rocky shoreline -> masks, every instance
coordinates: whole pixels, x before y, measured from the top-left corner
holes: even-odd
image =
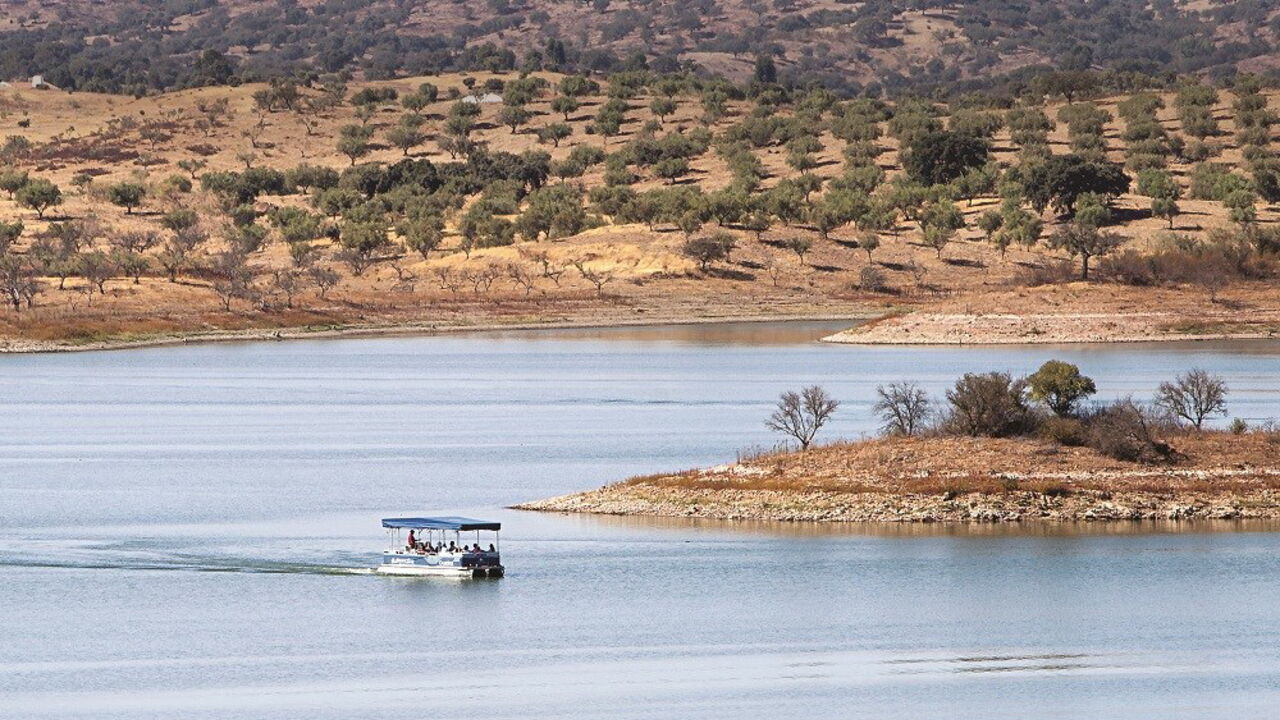
[[[1083,521],[1280,519],[1280,434],[1203,432],[1172,439],[1183,458],[1175,464],[1149,465],[1114,460],[1083,447],[1065,447],[1026,438],[887,438],[815,448],[805,453],[778,453],[722,466],[631,479],[594,490],[516,505],[517,509],[556,512],[763,521],[930,523],[1078,522]]]
[[[1141,313],[1109,313],[1019,314],[1001,313],[981,314],[918,312],[894,316],[825,337],[824,342],[850,344],[905,345],[973,345],[1154,342],[1218,340],[1263,339],[1280,337],[1280,313],[1257,311],[1245,317],[1238,313],[1203,313],[1194,317],[1176,313],[1151,312]]]
[[[643,318],[612,318],[551,319],[540,321],[517,320],[509,322],[486,321],[478,322],[414,322],[375,324],[348,324],[317,327],[301,326],[159,333],[142,336],[116,338],[77,343],[62,341],[0,337],[0,355],[108,351],[197,344],[374,337],[421,336],[500,331],[594,329],[661,326],[708,325],[735,323],[858,321],[876,317],[872,314],[842,313],[787,314],[729,313],[698,317],[675,315],[656,315]]]
[[[516,505],[516,509],[572,513],[738,520],[816,522],[885,522],[902,523],[967,522],[990,523],[1038,521],[1063,522],[1140,520],[1239,519],[1280,519],[1280,491],[1266,489],[1243,493],[1156,493],[1083,491],[1066,496],[1030,491],[1018,491],[995,495],[897,495],[889,493],[847,493],[824,491],[794,493],[777,491],[687,490],[611,486],[600,490]]]

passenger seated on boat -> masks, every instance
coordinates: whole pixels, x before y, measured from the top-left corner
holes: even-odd
[[[496,553],[496,549],[494,545],[495,544],[490,543],[488,548],[488,552],[491,553]]]
[[[457,549],[454,542],[450,541],[449,545],[448,550],[451,553],[456,553]]]
[[[478,553],[482,552],[480,546],[476,543],[471,547],[471,552]]]

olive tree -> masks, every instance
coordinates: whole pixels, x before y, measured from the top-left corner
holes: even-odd
[[[132,214],[133,209],[139,206],[146,194],[146,190],[141,184],[128,182],[121,182],[111,186],[108,190],[108,196],[111,203],[126,209],[126,214]]]
[[[1096,392],[1096,386],[1092,379],[1081,374],[1079,368],[1073,364],[1056,360],[1051,360],[1046,362],[1034,373],[1027,378],[1030,399],[1045,403],[1057,416],[1066,417],[1074,414],[1077,403]]]
[[[62,192],[58,186],[46,179],[32,179],[17,191],[15,198],[19,205],[36,211],[38,217],[43,219],[45,212],[52,207],[59,205],[63,202]]]
[[[1112,232],[1101,232],[1093,225],[1078,223],[1072,223],[1050,236],[1048,243],[1051,248],[1064,250],[1072,257],[1079,257],[1081,261],[1081,280],[1088,280],[1090,262],[1092,258],[1108,254],[1124,243],[1124,237]]]

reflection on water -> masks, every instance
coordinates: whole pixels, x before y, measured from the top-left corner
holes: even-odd
[[[1071,522],[953,523],[890,522],[837,522],[729,520],[698,518],[559,514],[565,524],[632,529],[660,529],[673,532],[723,532],[785,537],[789,536],[814,537],[849,535],[895,538],[940,537],[1050,537],[1140,535],[1173,533],[1280,532],[1280,520],[1166,520]]]
[[[789,322],[734,322],[694,323],[670,325],[651,325],[499,331],[478,331],[468,334],[473,337],[511,339],[533,342],[550,342],[571,340],[618,341],[683,344],[709,346],[718,345],[777,346],[813,343],[823,337],[857,326],[867,320],[856,318],[841,318],[833,320],[808,320]]]
[[[814,340],[846,323],[490,333],[436,337],[214,345],[58,356],[0,358],[0,718],[332,719],[429,717],[542,718],[890,718],[1268,718],[1280,702],[1280,606],[1267,601],[1280,585],[1280,536],[1274,523],[1232,522],[1023,525],[843,525],[571,516],[505,510],[513,503],[592,487],[627,476],[722,462],[737,448],[774,442],[761,423],[779,391],[818,381],[845,402],[830,436],[854,437],[874,427],[868,410],[878,383],[913,377],[936,393],[961,372],[996,369],[1025,372],[1054,356],[1082,365],[1106,395],[1149,395],[1160,381],[1194,364],[1228,377],[1234,416],[1280,416],[1280,372],[1275,343],[989,348],[877,348],[819,345]],[[379,517],[437,512],[500,519],[508,577],[496,582],[434,582],[371,576],[383,543]]]

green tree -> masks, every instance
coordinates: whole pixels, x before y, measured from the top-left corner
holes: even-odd
[[[389,242],[387,237],[386,226],[378,220],[363,220],[342,223],[340,234],[340,241],[343,249],[340,254],[341,259],[347,262],[353,274],[359,276],[377,261],[379,253],[388,246]]]
[[[796,254],[801,265],[805,263],[805,257],[812,247],[812,241],[806,238],[800,237],[793,237],[782,241],[781,246],[786,249],[791,251]]]
[[[1052,248],[1064,250],[1072,257],[1079,257],[1081,261],[1081,280],[1088,280],[1091,259],[1109,254],[1123,244],[1124,238],[1116,233],[1099,231],[1097,227],[1073,222],[1059,230],[1049,237],[1048,245]]]
[[[579,110],[581,104],[575,97],[562,95],[553,99],[550,106],[552,111],[561,114],[565,122],[569,122],[571,114]]]
[[[113,204],[126,208],[126,214],[132,214],[132,210],[141,204],[146,193],[145,188],[140,184],[128,182],[120,182],[108,187],[108,198]]]
[[[398,124],[387,131],[387,140],[394,146],[402,150],[403,156],[408,156],[411,149],[423,143],[426,139],[425,134],[416,128],[405,124]]]
[[[1008,247],[1013,244],[1029,247],[1034,246],[1039,240],[1040,235],[1043,230],[1043,220],[1024,209],[1015,199],[1006,199],[1002,204],[1001,212],[1002,226],[992,235],[992,240],[1003,257]]]
[[[511,129],[512,134],[517,133],[519,127],[528,122],[531,116],[530,111],[523,105],[505,105],[499,110],[498,117],[498,121]]]
[[[689,173],[689,164],[687,159],[680,157],[674,157],[661,160],[654,165],[654,172],[656,176],[664,179],[669,184],[674,184],[677,180],[685,175]]]
[[[1004,223],[1003,215],[998,210],[986,210],[977,218],[977,227],[984,232],[987,240],[991,241],[993,235],[996,231],[1000,230]]]
[[[554,147],[559,147],[560,142],[572,135],[572,129],[567,123],[551,123],[537,130],[536,134],[540,143],[552,143]]]
[[[1074,414],[1077,404],[1083,399],[1096,393],[1096,388],[1093,380],[1081,374],[1079,369],[1076,365],[1056,360],[1046,361],[1035,373],[1027,377],[1030,398],[1044,403],[1059,417],[1068,417]]]
[[[771,84],[776,83],[778,78],[776,65],[771,55],[761,53],[756,56],[754,68],[753,78],[755,82],[765,84]]]
[[[1229,217],[1232,222],[1242,226],[1253,225],[1257,219],[1255,204],[1256,198],[1255,194],[1250,190],[1234,190],[1224,198],[1223,203],[1229,212]]]
[[[949,184],[973,168],[979,168],[987,164],[990,158],[989,145],[985,139],[965,133],[938,131],[923,134],[915,138],[908,145],[901,164],[909,177],[924,185]]]
[[[1177,202],[1183,193],[1181,187],[1167,171],[1159,169],[1150,169],[1139,173],[1137,192],[1151,198],[1151,210],[1153,216],[1166,218],[1171,230],[1174,226],[1174,219],[1180,210]]]
[[[340,153],[349,157],[351,165],[354,166],[358,159],[367,155],[370,151],[370,143],[373,133],[373,127],[357,125],[347,125],[341,128],[337,144],[337,148]]]
[[[0,172],[0,189],[8,193],[10,199],[13,200],[17,192],[27,185],[30,179],[26,172],[22,172],[12,169],[8,169]]]
[[[1022,188],[1027,201],[1039,212],[1050,206],[1069,215],[1074,213],[1077,198],[1086,193],[1094,193],[1109,198],[1114,198],[1128,190],[1130,182],[1122,167],[1114,163],[1086,159],[1078,155],[1055,155],[1031,168],[1025,175]]]
[[[872,253],[879,248],[881,244],[878,236],[875,232],[861,232],[856,243],[858,248],[866,252],[868,265],[872,264]]]
[[[1094,193],[1084,193],[1077,200],[1074,219],[1076,223],[1096,227],[1102,227],[1110,223],[1112,214],[1105,197]]]
[[[665,97],[659,97],[653,99],[650,104],[650,110],[663,122],[665,122],[666,117],[674,113],[677,108],[677,104],[675,100]]]
[[[710,263],[726,259],[732,247],[732,236],[725,234],[728,238],[728,242],[722,237],[716,236],[691,238],[684,243],[681,248],[682,254],[696,262],[703,273],[707,272]]]
[[[0,221],[0,256],[8,253],[13,244],[20,238],[24,230],[24,224],[20,221],[6,222]]]
[[[63,196],[59,187],[47,179],[32,179],[17,191],[15,198],[19,205],[36,211],[39,218],[43,219],[45,211],[63,203]]]
[[[398,230],[407,248],[420,254],[425,261],[430,252],[439,248],[442,243],[444,235],[444,219],[439,214],[428,213],[405,221],[399,226]]]
[[[963,215],[955,205],[949,201],[939,200],[926,207],[920,218],[920,224],[926,245],[934,249],[940,259],[942,251],[954,235],[956,231],[964,227]]]

